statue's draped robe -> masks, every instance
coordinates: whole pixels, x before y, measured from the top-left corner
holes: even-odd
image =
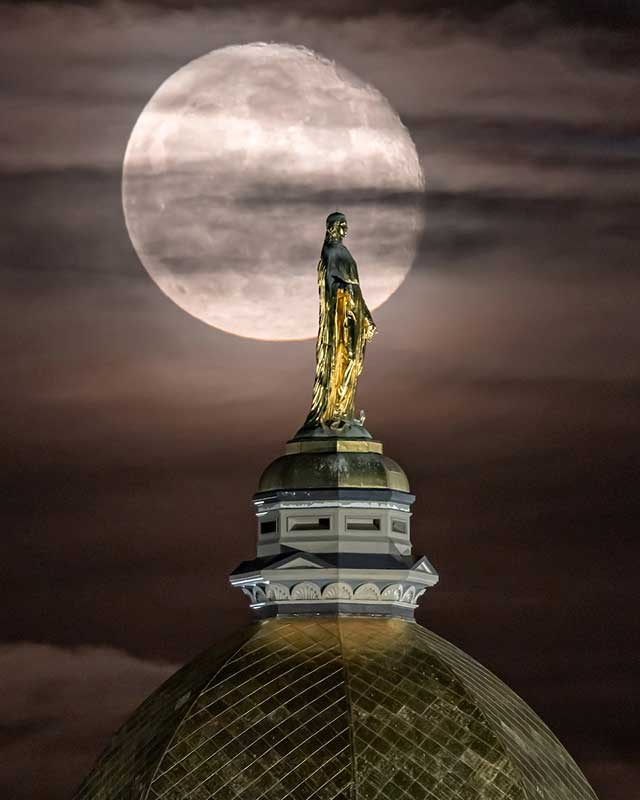
[[[361,292],[356,262],[342,242],[325,241],[318,266],[318,282],[320,303],[319,329],[316,350],[316,372],[311,409],[304,427],[315,427],[353,420],[357,378],[362,371],[366,344],[374,334],[375,326]]]

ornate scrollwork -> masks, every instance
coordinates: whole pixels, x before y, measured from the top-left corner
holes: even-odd
[[[369,600],[380,600],[380,588],[373,583],[366,583],[357,587],[354,593],[354,599]]]
[[[403,594],[403,588],[402,584],[392,584],[384,588],[381,594],[381,599],[386,600],[401,601]]]
[[[256,586],[254,590],[254,597],[256,603],[263,603],[268,601],[267,595],[265,593],[264,589],[260,586]]]
[[[411,586],[407,588],[402,597],[402,602],[410,604],[414,604],[415,600],[415,587]]]
[[[322,594],[323,599],[330,600],[347,600],[351,599],[353,595],[353,591],[350,585],[343,582],[329,584],[325,587]]]
[[[313,600],[320,599],[321,595],[321,589],[317,584],[305,581],[295,585],[291,591],[291,600]]]
[[[282,601],[290,599],[290,591],[284,584],[269,584],[266,589],[267,598],[271,601]]]
[[[354,589],[350,584],[344,581],[327,584],[322,588],[319,584],[309,581],[304,581],[297,584],[290,589],[285,584],[275,583],[242,587],[245,594],[250,598],[252,605],[268,603],[285,603],[299,601],[360,601],[395,602],[414,606],[425,590],[414,586],[398,583],[390,584],[382,589],[375,583],[369,582],[361,584]]]

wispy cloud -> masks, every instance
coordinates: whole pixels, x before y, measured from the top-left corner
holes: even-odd
[[[148,661],[108,647],[86,647],[67,649],[45,644],[23,642],[0,646],[0,676],[4,687],[3,718],[0,743],[3,759],[0,787],[4,796],[20,800],[39,796],[55,798],[67,796],[91,765],[97,749],[104,746],[115,730],[142,700],[175,671],[176,665]]]

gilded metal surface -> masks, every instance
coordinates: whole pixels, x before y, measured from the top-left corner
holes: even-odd
[[[282,456],[271,463],[262,474],[258,487],[258,492],[280,489],[359,488],[390,489],[406,492],[410,490],[408,480],[402,468],[393,460],[376,452],[354,452],[312,453],[304,452],[296,454]]]
[[[371,452],[381,454],[383,453],[383,442],[368,440],[340,439],[328,439],[320,439],[296,441],[287,442],[285,453],[289,455],[300,453],[341,452]]]
[[[213,800],[524,800],[595,800],[595,795],[568,754],[528,706],[496,678],[455,647],[413,623],[371,618],[325,618],[276,618],[251,627],[223,659],[206,653],[160,688],[131,718],[76,795],[76,800]]]
[[[176,673],[155,692],[148,697],[112,738],[93,770],[80,787],[75,797],[96,800],[137,800],[144,797],[158,764],[190,705],[196,699],[215,673],[242,642],[251,637],[253,631],[249,628],[228,640],[222,646],[207,650]]]
[[[316,371],[311,408],[304,426],[310,428],[324,426],[337,429],[354,420],[355,396],[357,381],[363,369],[366,344],[374,335],[376,327],[362,295],[356,262],[342,242],[347,232],[347,222],[345,216],[337,212],[328,216],[326,236],[317,270],[320,306],[318,335],[316,347]]]

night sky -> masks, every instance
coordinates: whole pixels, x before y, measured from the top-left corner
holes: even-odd
[[[214,4],[0,4],[0,98],[2,393],[4,512],[0,559],[4,599],[0,606],[0,796],[14,800],[67,798],[120,722],[179,665],[250,620],[244,595],[226,585],[229,571],[254,552],[255,528],[250,500],[262,468],[279,454],[307,415],[314,369],[314,341],[269,344],[224,334],[187,315],[162,294],[141,265],[128,238],[120,198],[122,162],[128,136],[146,102],[163,80],[187,62],[219,46],[263,40],[306,45],[376,86],[397,110],[416,143],[426,181],[425,228],[414,267],[397,293],[374,314],[380,331],[369,349],[356,403],[367,410],[367,426],[406,471],[417,498],[412,525],[415,551],[427,554],[441,574],[440,585],[426,594],[417,619],[497,673],[539,713],[581,766],[602,800],[629,800],[640,793],[638,622],[640,390],[640,225],[640,6],[631,0],[556,2],[327,2],[303,4],[257,1]],[[365,295],[367,265],[359,264]]]

